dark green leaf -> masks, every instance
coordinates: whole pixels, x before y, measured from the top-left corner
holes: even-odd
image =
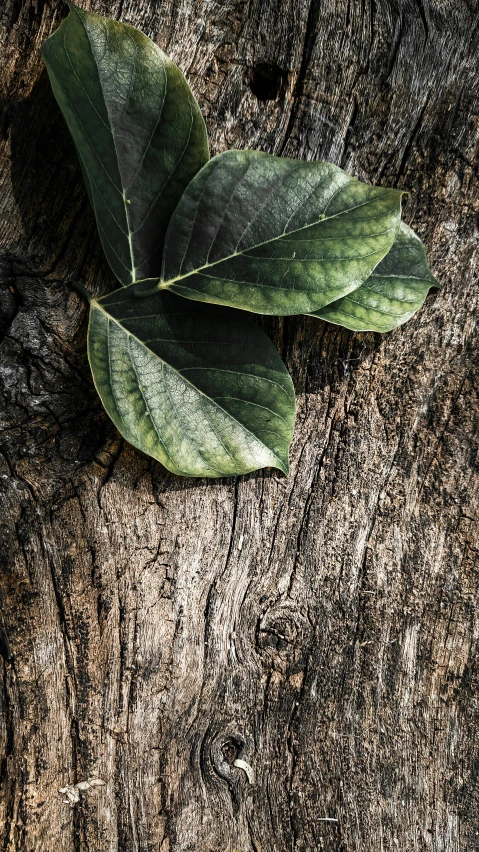
[[[82,10],[69,3],[71,12],[59,28],[43,45],[42,52],[54,91],[76,145],[106,256],[114,273],[121,283],[126,285],[137,279],[159,275],[166,228],[174,208],[190,180],[208,159],[207,137],[201,113],[181,72],[150,39],[133,27]]]
[[[228,305],[256,312],[283,315],[314,311],[359,287],[392,246],[399,225],[401,191],[369,186],[356,180],[334,165],[288,160],[253,151],[229,151],[212,159],[190,183],[173,214],[167,233],[160,286],[190,299]]]
[[[88,340],[90,361],[96,386],[108,413],[124,437],[132,444],[160,461],[174,473],[191,476],[214,477],[243,474],[267,465],[288,472],[288,450],[294,426],[295,401],[292,382],[273,345],[258,327],[240,313],[223,308],[196,304],[165,292],[143,299],[134,299],[130,287],[92,302]]]
[[[372,273],[365,283],[351,294],[328,305],[313,315],[356,331],[370,330],[380,332],[387,332],[406,322],[423,304],[430,288],[440,286],[430,271],[422,242],[417,236],[405,223],[401,223],[394,245],[389,252]]]

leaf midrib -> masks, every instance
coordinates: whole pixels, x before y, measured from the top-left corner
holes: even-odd
[[[126,236],[128,241],[131,265],[130,273],[133,283],[135,279],[136,267],[132,238],[133,234],[131,227],[125,188],[122,174],[120,166],[120,162],[111,116],[105,96],[102,82],[97,62],[92,49],[88,32],[84,23],[75,6],[72,4],[70,8],[75,14],[82,27],[88,42],[93,60],[102,97],[108,119],[108,123],[116,158],[121,187],[121,193],[128,232]],[[90,102],[97,113],[99,115],[91,99],[85,91]],[[68,49],[64,41],[64,47],[69,57]],[[72,62],[69,56],[70,63]]]
[[[92,299],[90,304],[91,308],[96,307],[110,320],[114,322],[124,333],[152,352],[157,358],[177,375],[183,381],[195,390],[198,394],[202,396],[222,411],[231,420],[235,423],[243,430],[264,446],[279,463],[280,469],[285,472],[284,463],[280,458],[271,448],[266,446],[256,435],[229,412],[208,395],[202,391],[190,381],[178,370],[170,364],[163,358],[147,346],[143,341],[130,331],[119,321],[105,310],[96,299]],[[138,386],[143,398],[144,396],[140,383]],[[276,384],[274,380],[269,380]],[[277,386],[284,390],[281,386]],[[283,419],[280,415],[276,415]]]
[[[176,282],[192,276],[210,268],[239,256],[244,256],[247,251],[251,251],[282,239],[287,235],[299,233],[322,223],[352,212],[352,211],[373,203],[377,199],[368,199],[367,201],[344,210],[330,216],[326,216],[294,230],[288,232],[284,231],[282,234],[238,252],[233,253],[212,263],[208,263],[196,269],[166,281],[159,279],[157,287],[161,290],[168,289]],[[400,198],[403,193],[398,190],[390,189],[392,190],[385,190],[385,195],[400,193]],[[394,229],[396,233],[399,227],[399,215],[398,222],[394,228],[387,229],[386,233]],[[381,215],[389,215],[393,209]],[[341,239],[338,237],[333,237],[330,239]]]

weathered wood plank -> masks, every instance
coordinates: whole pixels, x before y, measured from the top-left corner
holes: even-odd
[[[205,112],[213,150],[254,147],[286,156],[331,160],[365,180],[409,188],[406,216],[421,234],[442,289],[411,322],[389,335],[353,334],[307,317],[263,320],[292,372],[300,402],[289,479],[270,472],[219,482],[179,480],[122,442],[105,416],[92,388],[85,352],[85,309],[68,284],[76,278],[102,294],[113,284],[100,250],[74,151],[41,67],[38,47],[65,13],[57,4],[8,0],[1,10],[2,90],[0,181],[2,435],[0,441],[2,512],[0,743],[0,843],[5,852],[56,850],[108,852],[290,852],[394,852],[460,852],[479,849],[477,541],[477,259],[478,33],[476,4],[462,0],[360,2],[303,0],[188,0],[93,2],[88,7],[140,26],[181,64]],[[89,791],[70,809],[57,788],[95,776],[106,780],[105,788]],[[238,752],[255,768],[256,786],[231,764]]]

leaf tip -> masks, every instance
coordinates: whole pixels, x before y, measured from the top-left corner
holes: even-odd
[[[281,461],[278,458],[278,461],[276,465],[275,464],[276,469],[280,470],[286,477],[289,476],[290,471],[290,467],[289,460]]]
[[[48,36],[43,42],[40,47],[40,53],[48,68],[47,56],[47,52],[51,44],[57,43],[55,37],[64,24],[69,18],[68,14],[61,23],[59,27]],[[64,0],[65,4],[68,8],[70,13],[72,11],[80,12],[84,11],[78,7],[70,0]]]

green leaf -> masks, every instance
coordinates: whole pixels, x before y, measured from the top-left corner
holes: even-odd
[[[164,292],[144,299],[134,299],[129,287],[92,302],[88,338],[89,357],[95,384],[107,412],[123,436],[133,445],[158,460],[172,472],[182,475],[208,477],[238,475],[269,465],[288,473],[288,449],[294,427],[295,401],[292,382],[274,346],[258,327],[240,313],[223,308],[199,305]]]
[[[441,287],[429,269],[422,242],[412,230],[402,221],[393,247],[372,273],[365,283],[351,294],[328,305],[313,315],[355,331],[366,331],[387,332],[406,322],[422,306],[431,287]]]
[[[191,180],[171,219],[166,238],[160,289],[165,288],[190,299],[228,305],[260,313],[284,315],[314,311],[359,287],[392,246],[399,225],[401,191],[369,186],[356,180],[334,165],[289,160],[254,151],[229,151],[214,158]],[[137,294],[144,292],[143,285],[138,285]]]
[[[82,10],[69,3],[71,12],[59,28],[43,45],[42,51],[55,95],[74,139],[107,259],[118,280],[126,286],[136,279],[159,275],[165,234],[170,217],[187,184],[208,159],[208,145],[203,118],[182,73],[151,40],[133,27]]]

